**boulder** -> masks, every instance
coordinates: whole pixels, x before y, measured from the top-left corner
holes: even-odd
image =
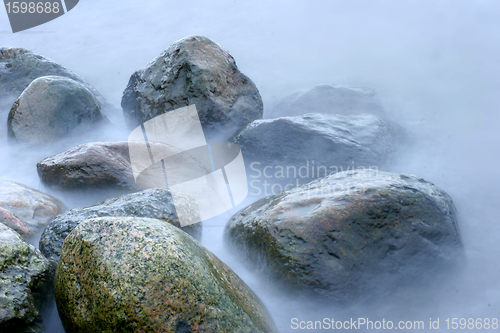
[[[0,48],[0,115],[4,112],[8,112],[21,93],[25,90],[32,81],[43,76],[60,76],[72,79],[80,83],[90,90],[97,100],[101,109],[110,108],[109,104],[96,89],[91,86],[78,76],[60,65],[44,57],[22,48],[17,48],[11,47],[9,48]]]
[[[141,192],[125,195],[121,197],[107,200],[91,207],[83,208],[76,208],[60,215],[50,223],[41,236],[39,247],[42,253],[49,259],[55,263],[59,261],[62,246],[65,239],[71,231],[75,229],[81,222],[98,217],[141,217],[152,218],[167,222],[175,226],[180,228],[195,238],[201,241],[202,231],[202,222],[181,227],[176,208],[173,203],[171,191],[161,189],[150,189]],[[176,207],[185,214],[193,213],[190,208],[191,202],[186,198],[185,209],[182,207]]]
[[[0,332],[44,332],[41,316],[47,305],[48,299],[46,295],[50,289],[53,281],[53,272],[50,268],[50,264],[37,249],[25,242],[19,234],[1,223],[0,225]]]
[[[318,113],[348,115],[373,114],[384,118],[385,112],[376,94],[372,89],[335,85],[320,85],[306,91],[296,92],[282,99],[271,111],[269,115],[265,114],[267,118],[281,117],[286,116],[298,116],[310,113]]]
[[[260,271],[268,272],[271,280],[285,290],[292,290],[296,293],[313,294],[342,303],[376,295],[386,295],[398,290],[405,290],[410,286],[428,286],[436,281],[446,281],[455,268],[459,268],[464,257],[454,205],[451,198],[435,185],[413,175],[381,172],[374,173],[357,170],[335,174],[258,201],[240,211],[231,218],[225,229],[224,239],[230,247],[236,249],[244,257],[244,261]]]
[[[34,230],[24,221],[20,219],[11,212],[5,209],[0,207],[0,222],[14,230],[24,237],[29,237],[34,235]]]
[[[233,271],[193,238],[171,225],[157,220],[142,218],[97,218],[83,222],[69,234],[64,243],[56,272],[55,285],[56,304],[64,327],[68,332],[261,332],[277,332],[266,310],[257,297]]]
[[[163,171],[158,184],[151,184],[141,183],[137,186],[134,176],[134,170],[142,170],[147,168],[151,162],[148,149],[144,149],[141,157],[141,148],[145,148],[144,143],[133,141],[114,141],[112,142],[95,142],[83,144],[56,155],[44,159],[37,164],[37,170],[40,178],[45,185],[58,190],[70,190],[85,189],[94,191],[98,190],[113,189],[128,192],[135,192],[145,188],[158,187],[164,187]],[[175,155],[170,161],[179,162],[170,164],[166,163],[165,168],[189,165],[197,170],[192,172],[208,173],[203,165],[188,154],[184,154],[179,150],[165,143],[149,142],[150,147],[159,155]],[[130,159],[130,150],[135,152],[136,162],[133,169]],[[192,162],[188,164],[187,159]]]
[[[22,93],[11,108],[8,118],[8,137],[17,142],[41,145],[53,142],[66,136],[78,134],[83,135],[90,130],[95,129],[96,125],[105,123],[99,104],[91,91],[82,84],[74,80],[58,76],[44,76],[34,80]]]
[[[344,116],[340,115],[308,114],[303,116],[258,120],[253,122],[236,135],[233,141],[241,147],[246,164],[250,167],[249,178],[266,178],[274,182],[287,181],[291,184],[302,183],[340,171],[351,170],[358,167],[371,168],[379,168],[387,165],[394,153],[404,140],[405,136],[401,127],[372,115]]]
[[[58,199],[50,195],[46,194],[24,185],[10,181],[0,181],[0,221],[20,233],[25,237],[30,237],[42,231],[45,226],[49,224],[56,216],[62,213],[66,210],[66,206]]]
[[[254,83],[247,77],[239,71],[234,59],[229,53],[207,37],[199,36],[190,36],[174,43],[158,57],[149,63],[147,67],[134,73],[131,77],[122,99],[122,106],[124,114],[130,126],[135,127],[161,114],[189,105],[196,105],[201,123],[206,135],[224,141],[253,120],[262,118],[263,110],[263,105],[261,97]]]
[[[98,142],[86,143],[72,148],[66,151],[44,159],[37,164],[37,171],[42,182],[49,187],[60,190],[89,189],[122,189],[130,192],[139,191],[140,189],[135,182],[132,167],[130,162],[128,141],[116,141],[114,142]]]

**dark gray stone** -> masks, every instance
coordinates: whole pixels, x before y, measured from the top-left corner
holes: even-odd
[[[151,165],[151,160],[147,149],[139,149],[145,148],[144,143],[133,141],[113,141],[111,142],[95,142],[79,145],[59,154],[49,157],[37,163],[37,170],[40,178],[45,185],[58,190],[87,190],[91,191],[102,190],[115,190],[127,193],[139,191],[146,188],[164,187],[163,171],[159,183],[151,184],[141,183],[141,187],[137,185],[130,159],[130,149],[136,153],[135,167],[139,169],[146,168]],[[150,147],[160,154],[175,155],[171,159],[172,163],[165,162],[165,169],[175,168],[179,165],[190,165],[194,174],[204,174],[208,173],[201,163],[188,154],[180,154],[181,151],[167,144],[155,142],[149,142]]]
[[[56,263],[58,262],[62,245],[68,234],[82,222],[94,217],[143,217],[162,220],[180,228],[180,223],[178,218],[176,209],[173,204],[171,192],[163,189],[152,189],[126,195],[118,198],[110,199],[93,206],[85,208],[76,208],[60,215],[50,223],[41,236],[39,247],[41,251],[47,258]],[[202,235],[202,222],[181,227],[181,229],[200,241]],[[186,199],[184,212],[190,212],[189,206],[193,204],[187,199]]]
[[[315,294],[340,302],[346,302],[373,297],[384,297],[396,291],[416,286],[428,286],[438,281],[447,281],[451,273],[463,263],[464,255],[452,199],[443,191],[427,181],[412,175],[381,172],[370,172],[358,170],[338,173],[258,201],[234,215],[225,228],[225,241],[243,256],[243,261],[255,269],[269,275],[278,286],[295,294]]]
[[[344,116],[340,115],[309,114],[301,116],[272,119],[256,120],[241,131],[232,141],[241,147],[246,164],[251,167],[249,171],[251,178],[257,178],[267,166],[266,174],[271,181],[278,182],[286,180],[295,183],[295,178],[300,183],[336,172],[360,167],[369,168],[380,168],[386,166],[402,143],[405,137],[404,132],[401,127],[372,115]]]
[[[44,159],[37,164],[37,170],[40,178],[44,184],[52,188],[60,190],[90,189],[94,190],[109,189],[121,189],[129,192],[133,192],[141,190],[135,183],[134,177],[129,155],[129,142],[125,141],[117,141],[113,142],[98,142],[86,143],[72,148],[66,151]]]
[[[190,36],[173,44],[163,53],[144,68],[134,73],[131,77],[122,99],[122,106],[126,119],[131,126],[135,127],[148,120],[172,110],[189,105],[196,105],[203,128],[207,136],[224,141],[253,120],[262,118],[263,106],[261,97],[254,83],[247,77],[239,71],[232,56],[209,38],[200,36]]]

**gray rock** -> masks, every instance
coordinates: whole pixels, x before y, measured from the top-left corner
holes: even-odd
[[[384,118],[385,112],[375,92],[370,89],[336,85],[320,85],[306,91],[294,93],[284,98],[273,108],[269,114],[266,114],[266,118],[270,118],[288,116],[298,116],[310,113],[318,113],[348,115],[373,114]]]
[[[115,142],[98,142],[86,143],[72,148],[66,151],[44,159],[37,164],[37,170],[40,178],[44,184],[52,188],[60,190],[89,189],[121,189],[134,192],[140,190],[134,180],[133,171],[130,162],[128,141],[117,141]]]
[[[130,159],[130,148],[136,153],[135,168],[141,169],[152,164],[147,150],[142,154],[145,156],[138,155],[144,144],[136,141],[114,141],[112,142],[95,142],[79,145],[59,154],[44,159],[37,164],[37,171],[42,182],[52,188],[60,190],[70,190],[85,189],[94,191],[98,190],[113,189],[128,192],[135,192],[145,188],[164,187],[163,171],[160,184],[145,184],[137,185],[134,178],[134,174]],[[181,151],[169,145],[152,141],[149,146],[159,154],[171,155],[176,154],[171,160],[175,158],[178,163],[166,164],[166,168],[189,164],[199,172],[203,174],[207,173],[203,165],[188,154],[179,154]],[[187,163],[188,158],[191,163]]]
[[[232,141],[241,147],[246,164],[250,166],[250,178],[258,178],[264,175],[264,168],[268,167],[266,171],[267,178],[274,182],[289,181],[295,185],[295,179],[300,183],[340,171],[352,170],[354,168],[380,168],[387,165],[394,153],[404,140],[404,131],[398,125],[390,123],[372,115],[344,116],[340,115],[309,114],[301,116],[272,119],[256,120],[241,131]]]
[[[148,120],[172,110],[189,105],[196,105],[202,125],[206,135],[224,141],[253,120],[262,118],[263,106],[261,97],[254,83],[247,77],[239,71],[232,56],[209,38],[200,36],[190,36],[173,44],[163,53],[144,68],[134,73],[131,78],[122,98],[122,107],[126,118],[131,127],[135,127]]]
[[[58,199],[50,195],[46,194],[24,185],[10,181],[0,181],[0,221],[19,232],[25,237],[29,237],[42,231],[45,226],[49,224],[56,216],[62,213],[66,210],[66,206]]]
[[[169,224],[157,220],[141,218],[98,218],[85,221],[69,234],[64,243],[56,272],[55,289],[57,307],[66,331],[71,332],[260,332],[272,333],[276,330],[266,310],[258,298],[234,272],[214,255],[191,237]]]
[[[102,116],[100,107],[92,92],[82,84],[74,80],[58,76],[45,76],[36,79],[25,89],[13,105],[8,117],[8,136],[17,142],[41,145],[53,142],[61,138],[77,133],[81,135],[86,134],[90,130],[95,130],[96,124],[104,124],[106,119]]]
[[[427,286],[438,281],[447,281],[451,273],[463,263],[464,255],[452,199],[443,191],[427,181],[412,175],[381,172],[374,173],[359,170],[338,173],[258,201],[234,215],[226,226],[224,238],[227,243],[242,255],[244,261],[257,270],[268,273],[273,281],[282,288],[295,293],[315,294],[340,302],[348,302],[362,298],[383,297],[395,291],[415,287]]]
[[[102,217],[142,217],[158,219],[169,223],[180,228],[180,224],[176,209],[173,204],[171,192],[163,189],[152,189],[126,195],[114,199],[110,199],[93,206],[85,208],[76,208],[60,215],[50,223],[41,236],[39,247],[41,251],[47,258],[56,263],[58,262],[62,245],[67,235],[81,223],[91,218]],[[196,239],[201,240],[202,232],[202,222],[181,227],[181,229],[188,233]],[[186,200],[187,209],[182,210],[188,213],[192,210],[188,208],[193,204]]]
[[[48,299],[46,294],[50,290],[53,280],[53,272],[50,268],[49,261],[43,257],[41,253],[31,245],[27,244],[19,234],[1,223],[0,225],[0,332],[44,332],[41,315],[47,305]]]
[[[17,48],[12,47],[8,48],[0,48],[0,115],[4,112],[8,112],[21,93],[25,90],[32,81],[39,77],[52,75],[66,77],[74,80],[82,84],[91,91],[98,101],[101,109],[106,109],[110,107],[109,103],[105,100],[99,92],[77,75],[58,64],[44,57],[22,48]]]

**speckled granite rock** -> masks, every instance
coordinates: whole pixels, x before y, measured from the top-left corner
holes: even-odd
[[[201,36],[190,36],[176,42],[158,57],[148,64],[147,68],[141,69],[132,75],[123,96],[121,105],[125,116],[130,125],[134,127],[161,114],[189,105],[195,104],[205,133],[208,137],[215,137],[220,141],[224,141],[253,120],[262,118],[263,110],[263,103],[260,95],[255,85],[250,79],[240,72],[233,57],[216,43],[208,38]]]
[[[27,238],[39,232],[51,221],[58,215],[65,211],[66,207],[61,201],[54,197],[36,190],[27,186],[11,181],[0,181],[0,208],[3,208],[0,212],[0,221],[17,231]]]
[[[383,117],[385,112],[375,92],[371,89],[338,85],[319,85],[309,90],[300,92],[296,92],[282,99],[265,117],[270,118],[288,116],[298,116],[310,113],[315,113],[347,115],[372,114]]]
[[[445,274],[462,264],[463,251],[452,200],[446,193],[430,183],[413,175],[381,172],[372,174],[364,171],[338,173],[256,202],[233,216],[226,226],[224,237],[231,247],[240,251],[247,263],[261,271],[268,272],[280,286],[295,292],[314,293],[340,301],[348,301],[382,292],[389,292],[412,285],[425,285],[439,279],[439,274]]]
[[[56,273],[55,288],[57,307],[66,331],[73,332],[276,332],[274,326],[261,302],[239,277],[227,266],[190,236],[169,224],[163,223],[157,220],[137,218],[96,218],[82,223],[65,239]]]
[[[46,293],[52,285],[53,272],[50,268],[49,261],[43,257],[41,253],[31,245],[27,244],[17,232],[0,223],[0,332],[45,332],[41,323],[41,313],[47,301]]]
[[[76,208],[60,215],[50,223],[41,236],[39,247],[42,253],[49,259],[57,263],[59,259],[61,248],[64,241],[68,234],[82,222],[91,218],[112,216],[113,217],[142,217],[158,219],[180,228],[180,225],[176,210],[173,204],[171,194],[169,190],[159,189],[152,189],[127,195],[117,198],[107,200],[94,206],[83,208]],[[202,222],[181,227],[183,230],[200,241],[202,234]],[[188,214],[191,210],[187,207],[184,211]],[[186,200],[186,206],[190,205],[190,201]]]
[[[10,48],[0,48],[0,114],[9,111],[15,101],[31,82],[39,77],[53,75],[65,77],[75,80],[82,84],[93,93],[96,97],[102,109],[110,107],[109,103],[91,86],[76,74],[68,70],[62,66],[44,57],[22,48],[8,47]]]
[[[96,129],[96,125],[107,123],[101,113],[101,109],[92,92],[79,82],[68,78],[57,76],[44,76],[34,80],[22,93],[11,108],[7,121],[9,138],[19,143],[34,145],[45,145],[65,137],[77,134],[81,136],[86,134],[90,131]]]

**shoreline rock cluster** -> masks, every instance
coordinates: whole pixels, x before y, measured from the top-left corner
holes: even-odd
[[[0,113],[13,148],[32,150],[71,138],[76,145],[35,164],[42,184],[67,200],[83,190],[92,195],[109,190],[105,201],[68,210],[61,200],[14,182],[0,182],[0,283],[0,331],[15,329],[43,332],[43,315],[46,302],[54,297],[63,325],[68,332],[134,331],[278,332],[264,304],[235,272],[200,244],[203,224],[182,225],[189,215],[200,216],[194,196],[167,189],[168,179],[163,179],[169,164],[158,170],[162,182],[145,189],[136,184],[138,171],[156,163],[153,156],[192,158],[167,142],[125,141],[89,142],[88,133],[99,132],[112,108],[93,87],[65,68],[41,56],[19,48],[1,48],[0,53]],[[144,68],[133,73],[122,97],[123,116],[132,130],[140,131],[144,122],[184,106],[195,104],[206,141],[230,141],[240,146],[247,171],[257,164],[263,169],[251,181],[280,182],[277,171],[310,163],[319,169],[337,166],[336,172],[312,173],[293,186],[268,196],[254,195],[255,202],[235,214],[224,227],[226,247],[279,290],[296,295],[319,296],[335,304],[353,303],[363,295],[379,295],[412,285],[426,288],[432,281],[453,273],[463,264],[463,250],[453,201],[442,189],[414,175],[381,171],[392,162],[406,141],[405,129],[389,120],[373,90],[325,85],[287,97],[271,112],[277,118],[263,119],[263,101],[255,84],[239,70],[229,52],[205,36],[190,36],[174,43]],[[209,162],[195,159],[188,161],[197,175],[207,175]],[[143,152],[144,166],[131,163],[130,151]],[[26,242],[41,232],[40,251]],[[375,173],[365,173],[361,167],[376,166]],[[226,186],[228,174],[221,168]]]

